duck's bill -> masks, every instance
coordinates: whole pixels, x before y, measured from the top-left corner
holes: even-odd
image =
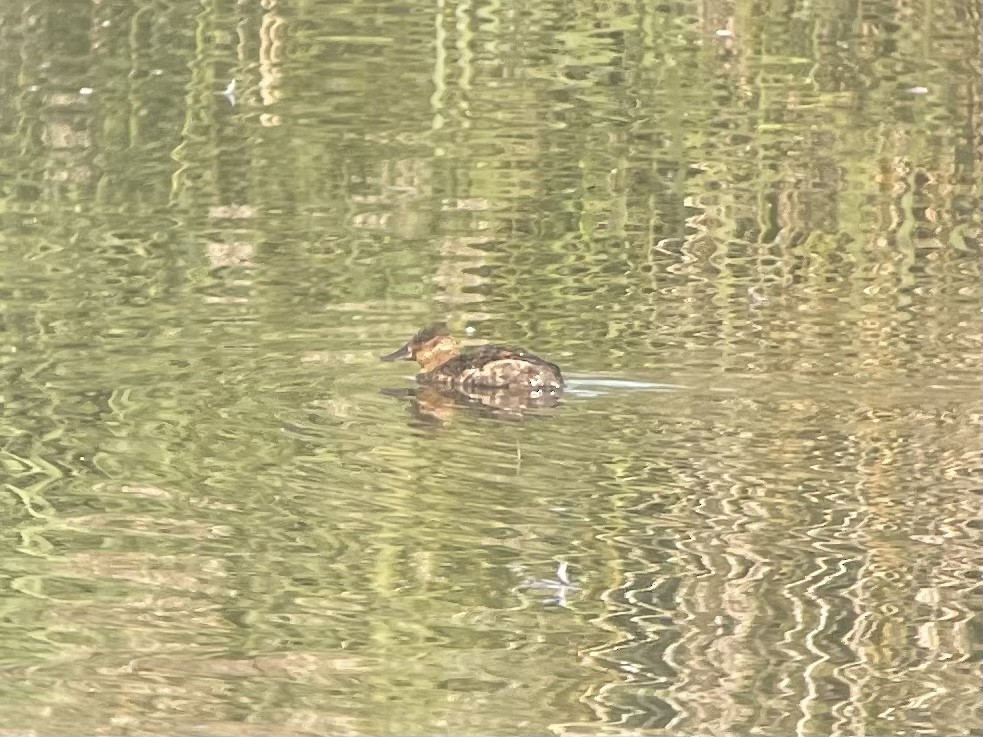
[[[380,357],[380,360],[386,362],[391,362],[401,360],[412,360],[412,353],[409,344],[406,344],[394,352]]]

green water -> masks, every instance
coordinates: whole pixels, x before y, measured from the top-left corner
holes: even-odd
[[[784,0],[627,3],[216,2],[5,0],[0,14],[0,734],[538,734],[981,735],[981,643],[981,30],[977,0],[917,3]],[[470,342],[519,344],[561,365],[570,383],[562,403],[517,417],[415,395],[411,365],[379,363],[421,326],[442,319]]]

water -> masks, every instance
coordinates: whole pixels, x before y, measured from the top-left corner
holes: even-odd
[[[831,3],[610,5],[264,3],[86,4],[20,0],[0,11],[0,730],[44,734],[979,734],[981,469],[980,38],[978,10],[969,0],[919,8],[872,2],[847,12]],[[416,389],[410,365],[378,362],[425,324],[442,319],[470,343],[517,343],[561,365],[570,383],[561,405],[517,413],[447,402]]]

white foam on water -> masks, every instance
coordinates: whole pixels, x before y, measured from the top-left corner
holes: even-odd
[[[592,397],[610,393],[617,390],[632,391],[649,391],[668,392],[686,389],[684,385],[660,383],[624,379],[596,378],[587,377],[576,378],[567,376],[565,380],[564,393],[577,396]]]

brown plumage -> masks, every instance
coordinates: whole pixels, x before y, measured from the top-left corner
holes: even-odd
[[[560,370],[556,365],[518,348],[491,345],[479,347],[462,353],[457,342],[443,324],[436,324],[421,330],[403,346],[391,354],[381,357],[382,361],[415,360],[423,370],[416,376],[419,382],[466,390],[508,387],[525,388],[531,391],[542,390],[554,392],[563,388],[563,382]]]

